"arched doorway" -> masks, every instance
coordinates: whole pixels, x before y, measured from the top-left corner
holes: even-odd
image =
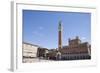
[[[56,60],[61,60],[61,53],[58,51],[56,55]]]

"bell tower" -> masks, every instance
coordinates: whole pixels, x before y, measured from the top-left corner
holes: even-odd
[[[59,51],[62,47],[62,26],[61,21],[59,21],[58,32],[58,49]]]

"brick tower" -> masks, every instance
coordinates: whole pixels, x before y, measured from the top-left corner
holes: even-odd
[[[58,48],[59,52],[62,47],[62,28],[61,21],[59,21],[58,32]]]

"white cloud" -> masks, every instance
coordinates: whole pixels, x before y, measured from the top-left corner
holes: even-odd
[[[44,28],[41,26],[37,27],[37,30],[33,31],[33,34],[38,37],[42,37],[43,35],[43,33],[41,32]]]
[[[34,31],[33,34],[36,36],[42,37],[44,35],[40,33],[41,32]]]
[[[86,37],[83,37],[80,39],[85,40],[86,40]]]
[[[40,30],[42,30],[44,28],[40,26],[39,29]]]

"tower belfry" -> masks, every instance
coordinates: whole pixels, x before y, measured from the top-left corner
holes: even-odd
[[[62,47],[62,26],[61,21],[59,21],[58,32],[58,49],[59,51]]]

